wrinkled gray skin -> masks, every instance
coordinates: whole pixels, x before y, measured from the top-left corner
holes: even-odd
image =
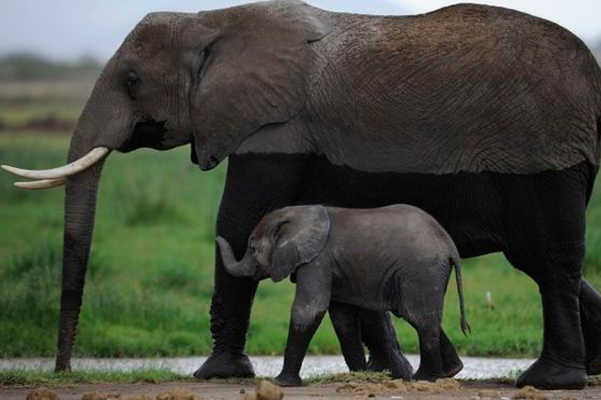
[[[144,146],[164,150],[191,143],[192,159],[205,171],[229,156],[228,173],[217,223],[217,234],[228,238],[236,254],[241,257],[251,231],[263,215],[274,209],[297,204],[327,204],[357,208],[399,203],[415,204],[436,217],[452,236],[463,258],[499,251],[538,283],[543,303],[544,343],[541,356],[517,383],[545,388],[583,388],[587,374],[601,374],[601,295],[582,278],[586,208],[599,164],[599,122],[601,115],[601,72],[592,54],[578,38],[553,23],[511,10],[477,5],[457,5],[419,16],[383,17],[326,12],[296,1],[281,0],[197,13],[157,13],[148,15],[134,29],[104,69],[79,120],[70,145],[69,162],[77,159],[98,145],[125,152]],[[64,258],[56,370],[69,370],[86,275],[102,162],[67,180],[65,203]],[[256,283],[227,275],[217,256],[210,328],[215,344],[210,358],[195,374],[201,378],[253,375],[252,367],[243,350]],[[371,314],[390,340],[394,337],[389,320]]]
[[[420,367],[413,377],[419,380],[433,380],[453,376],[461,370],[462,364],[441,327],[444,297],[452,267],[456,270],[461,313],[461,328],[465,334],[469,329],[465,316],[458,251],[451,238],[435,219],[415,206],[395,205],[372,209],[350,209],[326,207],[315,205],[287,207],[270,213],[263,218],[250,236],[245,255],[238,263],[226,239],[218,237],[217,241],[227,272],[237,277],[253,277],[256,281],[270,277],[275,283],[295,273],[296,293],[292,309],[289,335],[286,347],[283,369],[275,381],[282,386],[296,386],[302,384],[299,373],[308,345],[322,318],[332,303],[389,311],[409,322],[418,332],[421,358]],[[353,335],[357,330],[346,331],[337,318],[333,318],[347,362],[356,356],[354,349],[361,345],[361,338]]]

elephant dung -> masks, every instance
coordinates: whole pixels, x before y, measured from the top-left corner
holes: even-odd
[[[284,396],[284,392],[282,388],[266,380],[261,380],[258,384],[255,392],[246,394],[244,397],[244,400],[281,400]]]
[[[60,397],[54,392],[44,388],[42,388],[34,390],[27,395],[26,400],[60,400]]]

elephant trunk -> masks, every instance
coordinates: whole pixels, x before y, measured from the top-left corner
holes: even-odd
[[[57,352],[55,370],[60,371],[70,370],[70,362],[77,331],[77,327],[84,289],[87,268],[94,226],[98,187],[107,152],[102,150],[97,154],[99,148],[117,148],[118,139],[126,130],[126,113],[113,102],[106,101],[105,81],[100,78],[80,117],[70,144],[68,160],[70,166],[75,166],[79,171],[66,177],[66,184],[64,208],[64,232],[63,263]],[[111,112],[113,105],[118,112]],[[89,159],[92,154],[94,160]]]
[[[255,275],[256,269],[251,261],[251,255],[247,252],[241,261],[236,261],[232,248],[227,241],[223,237],[217,236],[216,241],[220,250],[221,255],[225,268],[230,275],[237,277],[252,277]]]
[[[104,159],[101,159],[86,170],[75,175],[68,177],[66,184],[64,224],[63,270],[62,275],[58,344],[55,371],[61,371],[70,370],[70,363],[82,301],[87,267],[94,224],[97,192]],[[88,150],[85,145],[81,133],[76,130],[72,139],[69,154],[69,162],[80,158]]]

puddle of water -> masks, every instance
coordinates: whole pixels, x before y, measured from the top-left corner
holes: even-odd
[[[183,357],[181,358],[121,358],[117,359],[89,358],[76,358],[72,360],[72,366],[74,370],[104,370],[127,371],[139,369],[165,369],[182,374],[192,374],[208,357]],[[467,357],[461,357],[465,367],[456,377],[462,379],[486,379],[498,377],[504,377],[517,370],[524,370],[535,360],[529,359],[502,359]],[[305,358],[301,372],[302,378],[308,378],[316,375],[343,372],[347,372],[348,370],[342,356],[309,356]],[[0,370],[15,369],[51,371],[54,367],[54,359],[48,358],[20,358],[16,359],[0,359]],[[258,376],[275,377],[280,371],[283,364],[283,356],[251,356],[251,361]],[[419,355],[408,355],[406,356],[416,371],[419,363]]]

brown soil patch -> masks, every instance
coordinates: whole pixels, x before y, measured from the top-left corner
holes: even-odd
[[[519,390],[516,395],[514,395],[513,399],[540,400],[546,400],[549,398],[545,396],[544,392],[533,387],[529,386],[525,386],[525,387]]]
[[[487,389],[483,389],[485,390],[479,390],[476,392],[476,396],[482,399],[498,399],[502,397],[500,392],[498,391]]]
[[[534,389],[517,389],[510,384],[445,379],[434,383],[422,382],[408,382],[392,380],[374,383],[362,383],[356,382],[317,384],[309,386],[290,388],[280,388],[268,382],[257,385],[252,381],[244,381],[240,383],[232,383],[221,381],[187,381],[152,383],[141,382],[134,384],[121,383],[115,384],[75,384],[67,386],[59,386],[49,389],[36,389],[20,387],[0,387],[0,399],[7,400],[19,399],[38,400],[81,400],[85,395],[106,397],[89,397],[85,400],[175,400],[210,398],[215,399],[235,399],[242,400],[249,395],[257,399],[282,399],[298,399],[333,398],[340,399],[374,398],[385,399],[400,398],[404,400],[423,399],[451,399],[466,398],[474,400],[483,399],[601,399],[601,386],[591,386],[579,391],[560,390],[556,391],[541,391]],[[108,395],[120,395],[120,397],[108,397]]]
[[[96,392],[87,393],[82,396],[81,400],[113,400],[117,399],[122,400],[202,400],[203,398],[192,392],[186,389],[175,387],[164,391],[155,396],[151,396],[146,394],[122,397],[121,393],[115,392],[106,393]]]
[[[335,390],[339,393],[352,393],[356,395],[384,394],[393,393],[418,392],[431,393],[437,394],[445,392],[461,390],[461,384],[457,381],[453,379],[442,379],[435,382],[416,381],[418,382],[410,382],[402,380],[393,380],[376,383],[359,383],[351,382],[343,384]]]
[[[116,399],[121,398],[121,394],[120,393],[112,392],[107,393],[95,392],[90,392],[92,393],[87,393],[83,395],[81,400],[112,400]]]
[[[202,398],[193,393],[186,389],[177,387],[175,388],[169,389],[157,395],[156,400],[201,400]]]

